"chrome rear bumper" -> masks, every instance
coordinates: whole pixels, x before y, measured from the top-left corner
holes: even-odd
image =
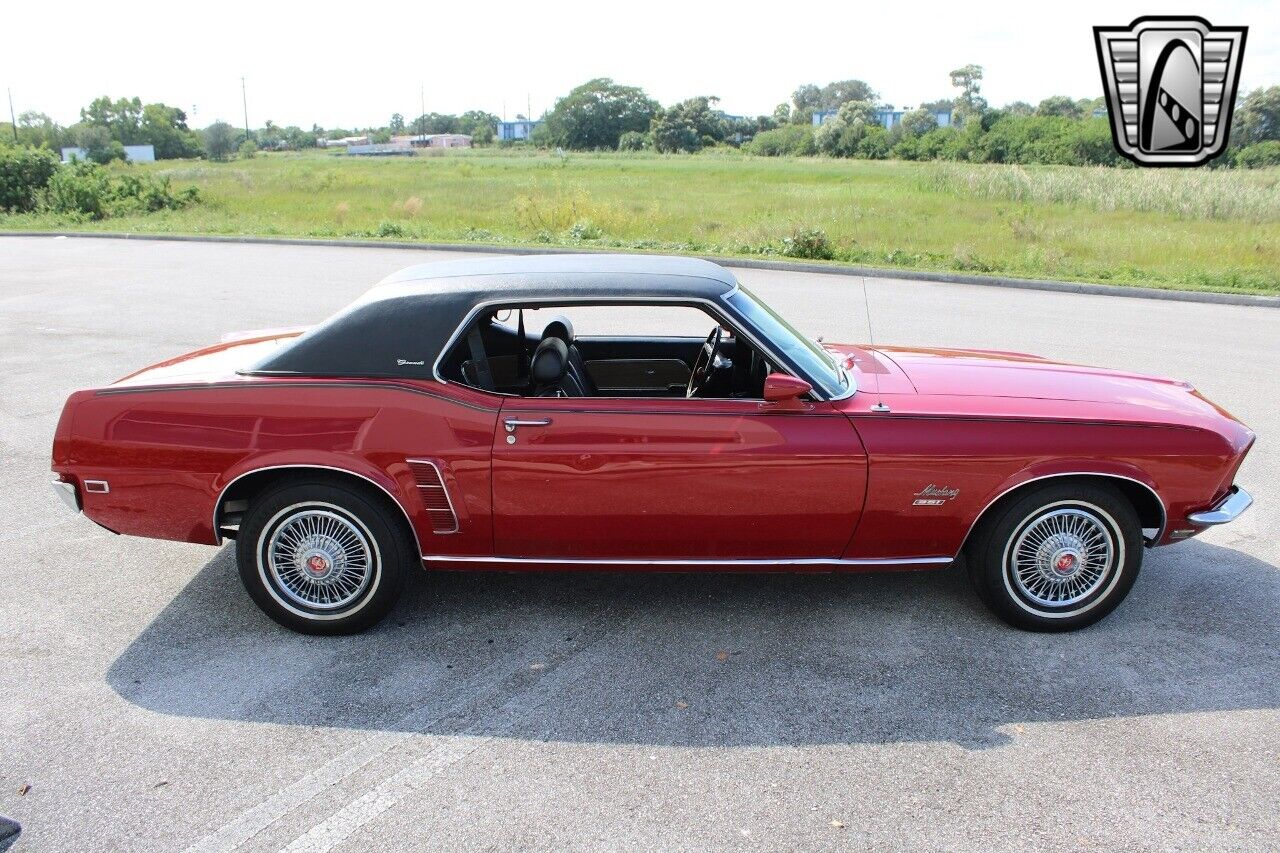
[[[78,492],[75,484],[59,480],[55,480],[51,484],[55,492],[70,509],[77,513],[81,512],[81,506]]]
[[[1194,524],[1205,526],[1212,526],[1227,523],[1234,520],[1252,505],[1253,501],[1251,495],[1243,489],[1234,485],[1227,496],[1212,509],[1188,515],[1188,520]]]

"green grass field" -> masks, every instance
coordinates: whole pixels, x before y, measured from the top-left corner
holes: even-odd
[[[76,225],[82,229],[159,233],[360,238],[511,245],[542,245],[762,257],[782,254],[785,239],[800,228],[825,230],[838,263],[1250,293],[1280,293],[1280,169],[1259,171],[1122,169],[756,158],[734,152],[685,156],[530,153],[478,150],[408,158],[357,158],[326,152],[264,154],[231,163],[173,162],[136,167],[168,175],[176,186],[197,185],[205,202],[189,209]],[[63,222],[34,215],[0,217],[0,229],[64,228]]]

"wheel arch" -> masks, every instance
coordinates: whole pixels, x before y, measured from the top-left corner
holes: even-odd
[[[356,484],[366,491],[373,487],[372,493],[395,508],[403,519],[405,527],[421,556],[421,543],[411,517],[401,498],[393,492],[394,480],[390,486],[380,482],[372,476],[343,467],[311,463],[283,463],[264,465],[248,469],[232,477],[220,491],[213,505],[213,528],[214,544],[220,545],[224,536],[223,531],[237,512],[242,512],[253,498],[280,482],[305,476],[310,473],[332,481]],[[242,500],[245,506],[236,506]]]
[[[1020,497],[1030,490],[1051,481],[1071,481],[1101,483],[1118,489],[1136,510],[1142,527],[1144,541],[1149,545],[1157,544],[1161,539],[1167,526],[1167,508],[1152,484],[1136,477],[1118,473],[1097,471],[1070,471],[1026,476],[1002,488],[987,503],[970,524],[957,555],[964,552],[978,527],[999,508]],[[1153,529],[1154,533],[1148,537],[1146,531]]]

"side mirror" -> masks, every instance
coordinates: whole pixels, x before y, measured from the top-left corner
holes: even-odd
[[[810,383],[784,373],[773,372],[767,375],[764,382],[763,396],[766,402],[780,402],[794,400],[800,396],[812,390]]]

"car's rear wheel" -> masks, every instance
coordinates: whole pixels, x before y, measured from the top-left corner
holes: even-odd
[[[394,607],[416,553],[408,531],[378,497],[358,487],[326,481],[288,481],[252,500],[237,536],[237,556],[241,580],[252,598],[267,615],[285,627],[307,634],[343,634],[361,631],[377,623]]]
[[[1142,533],[1138,514],[1123,494],[1107,485],[1074,481],[1039,486],[997,506],[981,522],[966,552],[973,586],[981,599],[1001,618],[1015,627],[1037,631],[1066,631],[1093,624],[1115,609],[1133,586],[1142,562]]]

